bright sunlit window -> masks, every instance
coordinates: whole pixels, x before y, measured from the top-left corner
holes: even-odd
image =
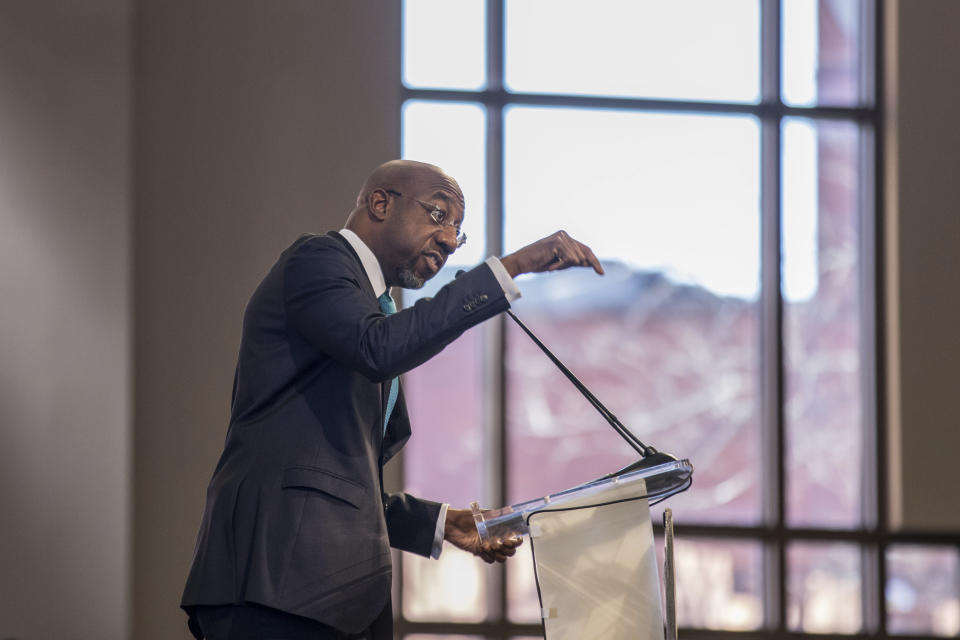
[[[511,251],[561,228],[593,247],[608,272],[604,279],[582,269],[518,279],[523,295],[513,309],[640,439],[695,463],[693,488],[669,500],[677,525],[678,617],[682,629],[778,638],[791,634],[955,636],[960,630],[957,550],[886,531],[877,489],[884,473],[874,445],[876,430],[874,247],[876,187],[872,180],[878,120],[874,97],[876,6],[872,0],[405,0],[403,4],[403,156],[440,165],[461,182],[467,202],[464,226],[470,240],[422,291],[405,293],[405,304],[431,294],[463,268]],[[407,491],[462,507],[474,500],[496,507],[542,496],[609,473],[632,461],[632,453],[520,330],[499,317],[469,331],[434,359],[404,377],[414,433],[402,460]],[[400,569],[398,634],[418,640],[543,637],[529,545],[505,567],[488,567],[448,546],[438,562],[405,555]]]

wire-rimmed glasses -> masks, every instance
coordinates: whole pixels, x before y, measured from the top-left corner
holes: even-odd
[[[457,248],[463,247],[467,239],[467,235],[455,224],[446,220],[447,212],[442,209],[437,205],[428,203],[412,197],[403,194],[394,190],[386,189],[385,191],[390,194],[399,197],[410,199],[421,205],[425,209],[436,224],[453,228],[456,234]]]

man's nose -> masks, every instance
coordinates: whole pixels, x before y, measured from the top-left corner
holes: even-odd
[[[458,247],[457,236],[457,232],[455,228],[449,225],[445,225],[441,227],[437,240],[443,250],[448,254],[452,254]]]

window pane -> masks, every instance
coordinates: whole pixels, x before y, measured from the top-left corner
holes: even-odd
[[[483,424],[485,420],[483,356],[485,330],[479,326],[467,332],[433,359],[405,375],[402,382],[414,433],[404,452],[405,489],[413,494],[463,507],[475,499],[484,502]],[[458,180],[465,195],[467,210],[463,225],[469,242],[450,257],[446,266],[420,291],[404,291],[404,306],[412,305],[420,297],[433,295],[440,286],[452,279],[460,266],[478,264],[484,252],[485,204],[484,167],[485,109],[473,104],[408,101],[403,107],[403,157],[436,163]],[[446,550],[438,562],[404,553],[404,614],[410,620],[482,621],[486,614],[484,574],[475,559],[454,550]]]
[[[474,500],[488,504],[484,491],[485,474],[483,432],[488,407],[484,401],[484,359],[485,327],[479,326],[469,330],[431,360],[403,376],[402,382],[413,431],[413,435],[404,450],[404,488],[411,494],[465,508]],[[403,605],[405,617],[414,620],[479,621],[486,616],[485,586],[486,574],[480,561],[447,545],[438,561],[402,553],[404,590]],[[410,306],[421,296],[432,296],[440,286],[452,279],[457,268],[446,266],[420,291],[404,291],[404,306]]]
[[[672,0],[668,3],[658,0],[507,0],[505,14],[506,41],[505,80],[509,90],[520,92],[639,97],[689,100],[756,101],[759,96],[759,3],[755,0]]]
[[[606,405],[645,442],[691,460],[697,467],[693,489],[670,500],[679,520],[752,523],[760,518],[757,294],[759,289],[758,126],[750,117],[719,117],[516,107],[505,115],[505,241],[509,252],[561,227],[592,247],[605,264],[605,278],[581,269],[521,280],[522,298],[514,304],[515,310]],[[519,329],[508,322],[506,359],[509,493],[512,502],[533,498],[609,473],[636,457]]]
[[[468,234],[468,241],[448,259],[447,265],[474,266],[485,258],[485,177],[486,111],[482,106],[470,103],[431,102],[413,100],[405,103],[403,109],[403,158],[426,162],[437,165],[458,181],[465,196],[466,208],[462,229]]]
[[[865,31],[862,23],[865,10],[862,0],[782,0],[783,102],[797,106],[827,105],[832,106],[849,106],[861,103],[861,78],[859,70],[863,64],[861,52],[865,49],[863,40]]]
[[[486,589],[487,569],[482,561],[467,553],[448,545],[437,560],[406,553],[402,554],[403,562],[403,613],[405,618],[413,621],[482,622],[487,615]]]
[[[485,84],[486,31],[485,26],[486,3],[482,0],[403,0],[403,83],[409,87],[475,90],[483,88]]]
[[[855,545],[842,543],[821,544],[817,543],[794,543],[787,548],[787,623],[789,630],[811,633],[856,633],[861,630],[862,620],[860,551]]]
[[[533,558],[528,538],[510,561],[506,563],[507,571],[507,593],[508,617],[511,622],[520,623],[539,623],[541,619],[541,610],[537,588]]]
[[[484,384],[484,327],[477,327],[469,331],[428,362],[405,375],[402,381],[414,434],[404,451],[405,490],[417,495],[463,508],[475,499],[485,503],[484,488],[483,431],[485,421]],[[404,306],[410,306],[420,297],[433,295],[439,287],[453,278],[460,265],[473,265],[481,260],[484,242],[484,171],[485,109],[473,104],[408,101],[403,109],[404,157],[438,164],[459,181],[468,205],[463,227],[469,236],[468,243],[451,256],[446,266],[419,291],[403,291]],[[409,619],[482,620],[486,614],[484,575],[474,559],[452,549],[444,552],[439,563],[404,553],[404,613]],[[466,588],[469,594],[462,598],[446,597]],[[452,585],[461,577],[463,585]]]
[[[946,636],[956,636],[960,631],[960,559],[956,548],[944,547],[925,547],[905,545],[891,545],[887,551],[887,570],[886,601],[888,631],[892,633]]]
[[[792,526],[855,527],[861,522],[864,372],[863,367],[861,326],[863,314],[861,292],[866,280],[860,259],[859,132],[854,124],[789,118],[783,125],[783,220],[782,231],[786,393],[787,519]]]
[[[677,617],[679,626],[723,630],[758,630],[763,623],[761,546],[756,542],[709,540],[677,537],[674,546]],[[658,565],[663,571],[662,539],[658,539]]]
[[[475,499],[484,504],[483,426],[487,409],[484,404],[484,353],[484,327],[476,327],[469,330],[429,361],[405,375],[402,384],[413,431],[413,435],[404,450],[405,490],[415,495],[465,508]],[[445,267],[435,279],[447,281],[453,277],[452,269]],[[438,282],[433,286],[418,293],[429,296],[443,282]],[[413,295],[404,295],[405,306],[413,303]]]

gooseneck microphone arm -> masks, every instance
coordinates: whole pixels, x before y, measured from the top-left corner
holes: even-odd
[[[506,312],[547,356],[564,374],[577,389],[604,418],[615,431],[636,451],[645,458],[658,453],[656,449],[643,443],[618,420],[616,416],[601,403],[589,390],[546,346],[511,310],[507,309]]]
[[[646,460],[646,464],[674,458],[668,454],[663,454],[651,446],[646,445],[642,442],[619,421],[616,416],[599,401],[587,388],[549,349],[511,310],[507,308],[506,312],[561,371],[610,425],[627,443],[630,447],[640,454],[641,458],[655,458],[651,460]],[[618,473],[622,473],[644,465],[644,460],[621,469]],[[456,279],[466,272],[459,269],[455,275]],[[607,477],[613,477],[614,473]]]

